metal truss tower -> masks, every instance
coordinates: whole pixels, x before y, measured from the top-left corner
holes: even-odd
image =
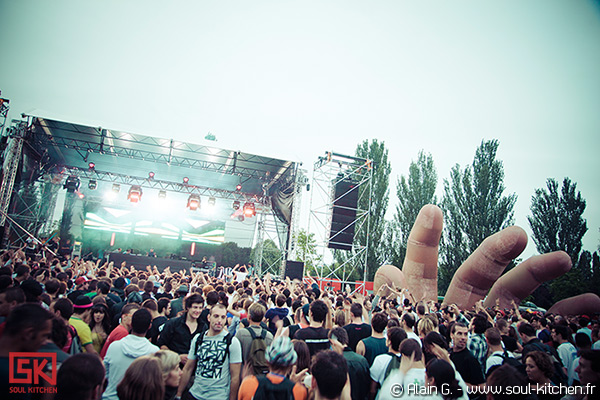
[[[316,270],[316,274],[319,280],[326,282],[336,281],[345,284],[355,284],[354,278],[361,277],[363,282],[367,279],[367,263],[369,239],[369,225],[371,209],[371,198],[373,174],[373,166],[370,160],[330,152],[326,152],[325,156],[320,157],[314,165],[312,183],[309,224],[309,232],[314,234],[317,256],[315,260],[311,260]],[[336,201],[348,195],[351,190],[358,190],[358,200],[354,225],[354,240],[350,250],[332,250],[328,247],[330,239],[333,206]],[[354,183],[353,188],[335,198],[336,186],[340,182],[349,180]],[[363,238],[364,242],[360,243],[359,238]],[[337,258],[335,252],[341,252]],[[363,289],[357,286],[356,290]]]
[[[22,157],[23,143],[27,126],[26,121],[13,120],[11,127],[7,129],[8,137],[7,147],[5,151],[3,168],[2,169],[2,183],[0,189],[0,226],[4,227],[3,241],[2,245],[6,245],[11,224],[7,222],[6,216],[9,210],[15,181],[19,166]]]

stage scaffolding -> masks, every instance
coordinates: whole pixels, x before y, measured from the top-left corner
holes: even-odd
[[[183,193],[240,202],[240,208],[246,202],[254,202],[257,214],[252,218],[258,218],[253,241],[255,252],[253,260],[258,271],[262,274],[268,272],[277,275],[289,245],[289,224],[277,217],[271,202],[272,193],[280,186],[296,180],[297,163],[234,151],[164,139],[156,138],[29,116],[25,121],[13,120],[10,128],[6,129],[0,198],[0,209],[35,236],[48,235],[58,228],[50,223],[63,187],[67,177],[75,177],[80,180],[81,192],[92,181],[119,184],[125,187],[136,186],[169,192]],[[4,232],[2,239],[3,248],[22,245],[28,236],[2,215],[0,216]],[[274,240],[279,252],[278,261],[265,263],[263,244],[266,239]],[[140,175],[141,171],[154,171],[161,179]],[[191,181],[184,183],[180,180],[184,176],[189,176]],[[212,186],[191,183],[215,182]],[[76,203],[80,202],[79,196],[71,196]],[[88,161],[94,161],[95,168],[88,166]],[[236,188],[238,182],[243,189]]]
[[[319,280],[328,284],[334,281],[344,284],[354,284],[362,279],[363,284],[357,286],[354,290],[361,290],[367,277],[367,262],[369,239],[368,233],[369,229],[373,170],[373,166],[370,160],[330,152],[326,152],[324,156],[320,157],[314,165],[311,192],[311,202],[308,232],[314,233],[317,252],[316,259],[311,260],[316,269],[315,273]],[[328,248],[334,202],[347,195],[352,190],[358,190],[358,201],[356,210],[355,229],[354,239],[351,250],[332,250]],[[335,199],[335,188],[338,182],[350,180],[356,185]],[[335,252],[341,252],[337,258]],[[364,238],[361,244],[359,238]],[[326,264],[333,265],[328,268]],[[333,258],[334,262],[328,263]]]

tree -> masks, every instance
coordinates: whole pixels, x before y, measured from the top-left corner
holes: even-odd
[[[273,240],[269,239],[265,239],[262,243],[262,250],[261,269],[263,273],[270,272],[276,275],[279,274],[282,261],[282,253]],[[257,244],[252,250],[250,256],[250,260],[256,260],[256,254],[259,249],[260,244]],[[258,267],[258,262],[256,266]]]
[[[397,182],[397,191],[398,203],[394,217],[387,234],[391,245],[388,250],[388,260],[394,265],[401,267],[405,257],[407,240],[411,229],[421,208],[427,204],[435,204],[437,200],[435,195],[435,191],[437,186],[437,174],[431,154],[426,154],[422,151],[420,151],[416,162],[412,161],[409,167],[409,173],[407,178],[403,174]],[[392,239],[388,235],[393,235]]]
[[[584,252],[580,255],[582,248],[582,240],[587,230],[587,221],[581,217],[587,205],[579,191],[576,191],[576,183],[572,183],[569,178],[565,178],[559,195],[559,183],[553,179],[547,179],[547,189],[536,189],[530,208],[532,215],[527,218],[533,233],[533,240],[540,254],[561,250],[569,254],[573,264],[572,269],[566,274],[552,281],[549,285],[555,301],[585,292],[587,283],[592,277],[592,255],[588,252]]]
[[[374,139],[370,141],[366,140],[357,146],[355,156],[361,158],[370,160],[373,167],[372,181],[370,185],[360,185],[359,200],[358,208],[364,210],[370,210],[368,229],[358,229],[353,240],[365,247],[368,238],[367,257],[367,279],[372,280],[377,269],[385,259],[385,246],[381,246],[386,223],[384,218],[386,213],[389,199],[389,177],[391,170],[391,166],[388,160],[388,151],[383,142]],[[341,263],[348,259],[348,255],[341,251],[336,251],[336,260]],[[362,279],[363,277],[356,268],[354,273],[349,279]],[[371,196],[367,194],[371,189]]]
[[[297,237],[296,244],[297,244],[296,261],[304,262],[305,266],[305,270],[314,276],[316,273],[315,267],[321,263],[321,258],[323,257],[317,255],[316,241],[313,233],[307,233],[303,228],[296,233]]]
[[[581,196],[580,192],[576,191],[576,183],[571,183],[570,178],[564,178],[560,196],[558,192],[558,182],[553,179],[547,179],[547,189],[536,189],[530,208],[532,215],[527,217],[533,233],[533,240],[538,251],[542,254],[559,250],[566,251],[573,261],[577,263],[582,246],[582,239],[587,231],[587,221],[581,217],[586,207],[586,202]]]
[[[502,195],[505,191],[504,180],[504,171],[502,161],[496,159],[499,143],[496,139],[482,142],[476,151],[473,163],[462,170],[459,165],[455,165],[451,171],[450,180],[444,180],[444,194],[442,205],[444,211],[445,225],[442,240],[442,262],[439,270],[440,278],[440,289],[446,290],[456,270],[481,243],[488,236],[497,232],[513,223],[514,207],[517,197],[514,193],[507,196]]]

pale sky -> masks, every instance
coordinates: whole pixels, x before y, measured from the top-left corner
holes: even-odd
[[[569,0],[437,1],[170,1],[86,1],[0,0],[0,91],[10,102],[12,119],[26,113],[117,130],[200,143],[209,131],[218,137],[216,146],[301,162],[311,176],[314,162],[326,151],[352,155],[359,141],[375,138],[387,144],[392,168],[391,182],[406,172],[421,148],[432,154],[439,174],[438,197],[453,164],[470,164],[481,139],[499,139],[499,158],[504,162],[507,193],[516,192],[515,223],[530,232],[526,218],[535,188],[545,187],[546,178],[572,178],[588,203],[584,214],[589,228],[583,247],[594,252],[600,244],[600,178],[600,6],[598,1]],[[392,186],[389,217],[397,200]],[[524,255],[537,253],[531,239]]]

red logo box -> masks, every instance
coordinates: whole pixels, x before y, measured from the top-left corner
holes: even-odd
[[[9,384],[40,384],[42,379],[52,385],[56,385],[57,375],[57,353],[23,352],[11,352],[9,355]],[[51,376],[44,372],[48,363],[48,359],[50,359],[51,365]],[[16,375],[24,377],[17,378]]]

